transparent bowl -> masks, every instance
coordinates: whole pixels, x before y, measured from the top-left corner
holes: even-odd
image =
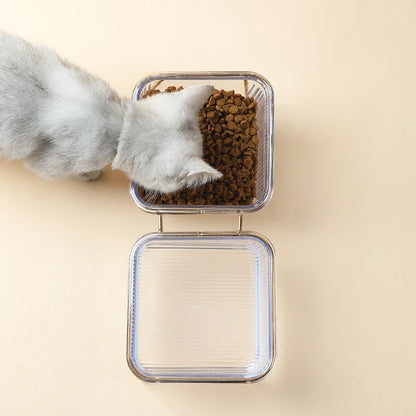
[[[252,205],[187,205],[153,204],[142,199],[139,194],[137,184],[132,181],[130,190],[132,198],[139,207],[147,212],[158,213],[201,213],[238,212],[242,213],[258,211],[270,200],[273,190],[274,138],[274,96],[271,84],[262,76],[256,73],[240,71],[242,72],[178,72],[156,73],[150,75],[141,80],[136,86],[133,92],[133,99],[140,100],[149,89],[157,88],[162,90],[171,85],[187,87],[193,85],[210,84],[219,89],[232,90],[243,95],[252,97],[257,101],[258,151],[258,164],[256,182],[256,196]]]
[[[267,239],[257,233],[223,234],[205,233],[152,233],[141,238],[132,249],[130,260],[129,311],[127,359],[130,367],[137,376],[146,381],[177,382],[251,382],[261,380],[271,369],[275,358],[274,289],[274,249]]]

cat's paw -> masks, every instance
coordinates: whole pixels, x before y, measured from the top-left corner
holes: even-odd
[[[76,178],[82,181],[89,181],[96,180],[102,174],[102,170],[93,170],[95,171],[84,172],[80,174],[77,175]]]

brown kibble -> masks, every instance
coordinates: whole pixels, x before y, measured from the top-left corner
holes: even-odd
[[[237,114],[238,112],[238,107],[235,105],[231,105],[229,109],[229,113],[232,114]]]
[[[205,203],[205,199],[203,198],[197,197],[195,200],[195,204],[198,205],[204,205]]]
[[[243,166],[248,169],[250,169],[253,165],[253,160],[249,157],[244,157],[243,162]]]
[[[241,128],[245,129],[250,126],[249,125],[249,124],[246,120],[242,120],[240,124]]]
[[[216,183],[215,187],[214,187],[216,194],[220,195],[222,194],[224,189],[222,184],[220,183]]]
[[[245,168],[244,167],[241,171],[241,172],[243,175],[244,176],[248,176],[249,174],[249,170]]]
[[[221,138],[221,134],[219,132],[215,132],[212,137],[217,140],[220,138]]]
[[[229,152],[231,156],[236,157],[238,157],[239,153],[239,151],[237,147],[233,147],[230,151],[231,152]]]
[[[207,118],[210,119],[214,118],[215,114],[214,111],[209,111],[207,114]]]
[[[241,106],[242,100],[241,96],[237,96],[235,97],[234,98],[234,104],[238,106]]]
[[[227,200],[228,200],[232,199],[234,195],[231,191],[227,191],[224,195],[224,199]]]

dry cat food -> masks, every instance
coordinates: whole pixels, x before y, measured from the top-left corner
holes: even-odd
[[[139,187],[139,193],[142,199],[154,204],[195,205],[251,205],[256,194],[256,182],[258,143],[256,119],[257,104],[252,97],[245,97],[232,91],[215,90],[201,110],[199,121],[203,142],[204,160],[223,174],[222,178],[214,182],[208,183],[197,188],[189,188],[170,194],[159,195],[150,199],[146,197],[147,191]],[[172,92],[183,89],[182,87],[169,86],[164,92]],[[160,90],[153,89],[146,92],[145,97],[160,93]]]

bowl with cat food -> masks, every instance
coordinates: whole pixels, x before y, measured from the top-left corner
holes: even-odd
[[[198,120],[203,142],[203,160],[221,174],[221,178],[212,180],[200,186],[191,186],[172,193],[159,193],[144,188],[135,182],[131,183],[131,195],[136,204],[145,211],[155,213],[180,213],[253,212],[259,210],[270,200],[273,190],[273,149],[274,99],[272,86],[263,76],[252,72],[200,72],[178,73],[153,73],[140,81],[133,91],[133,99],[140,100],[157,94],[173,92],[193,86],[208,84],[214,86],[213,94],[202,104]]]

